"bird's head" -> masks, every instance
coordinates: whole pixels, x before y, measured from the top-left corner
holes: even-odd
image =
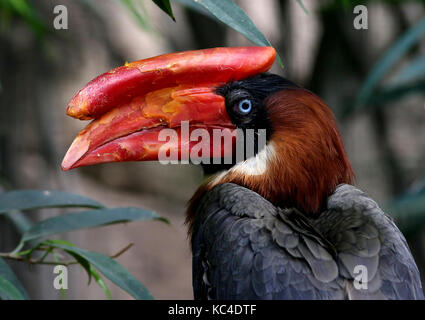
[[[312,214],[319,212],[327,198],[339,183],[352,183],[353,171],[347,158],[333,114],[323,101],[312,93],[279,76],[265,73],[271,66],[275,58],[275,50],[270,47],[243,47],[239,48],[219,48],[168,54],[128,64],[97,77],[77,93],[68,105],[67,114],[78,119],[94,119],[74,140],[62,163],[63,170],[106,162],[161,160],[161,156],[171,160],[191,160],[215,163],[217,159],[228,159],[225,164],[205,164],[205,169],[216,174],[198,190],[197,196],[221,183],[232,182],[246,187],[258,193],[276,205],[294,207]],[[251,155],[246,151],[241,159],[235,156],[238,143],[241,139],[254,142],[254,151]],[[213,138],[216,130],[231,132],[231,140]],[[251,128],[253,139],[248,140],[248,133]],[[260,147],[259,142],[263,137],[266,144]],[[165,130],[174,130],[175,136]]]

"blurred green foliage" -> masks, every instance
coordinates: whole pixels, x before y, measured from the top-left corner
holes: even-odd
[[[363,84],[357,96],[354,104],[350,108],[346,109],[346,113],[350,113],[358,110],[370,106],[370,102],[373,98],[375,105],[380,101],[375,98],[380,94],[378,85],[387,74],[395,68],[397,63],[403,59],[411,60],[394,78],[390,86],[385,85],[383,90],[386,91],[386,95],[390,95],[395,99],[407,93],[418,90],[424,92],[423,87],[415,86],[419,82],[425,85],[425,59],[422,55],[412,59],[409,56],[410,50],[421,41],[423,41],[425,33],[425,19],[422,20],[405,32],[387,51],[378,61],[370,72]]]
[[[41,17],[31,4],[31,3],[26,0],[0,0],[0,27],[6,29],[11,21],[16,18],[21,20],[31,27],[31,28],[38,37],[43,37],[47,31],[47,27],[45,23]]]
[[[153,220],[151,219],[169,222],[155,213],[147,210],[136,208],[107,208],[95,200],[71,193],[52,190],[20,190],[0,193],[0,215],[8,213],[10,218],[20,210],[31,210],[43,208],[88,208],[92,210],[63,214],[29,225],[22,233],[20,242],[12,252],[0,253],[0,299],[19,299],[28,298],[28,296],[12,271],[5,263],[3,259],[22,261],[32,264],[67,265],[78,264],[86,270],[89,276],[89,281],[93,276],[96,282],[104,291],[107,297],[111,296],[109,290],[98,272],[102,274],[114,283],[137,299],[152,299],[151,295],[147,289],[122,266],[112,258],[102,254],[79,248],[73,244],[61,239],[42,239],[56,234],[78,230],[134,221]],[[57,255],[58,250],[64,252],[71,256],[72,260],[65,260]],[[48,259],[53,256],[53,260]]]

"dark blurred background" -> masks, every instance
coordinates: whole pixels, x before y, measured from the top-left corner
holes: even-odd
[[[128,6],[129,1],[99,0],[28,0],[31,8],[14,11],[1,6],[0,0],[0,179],[3,189],[59,189],[89,196],[111,206],[135,206],[153,209],[171,221],[171,226],[157,222],[139,222],[65,234],[65,238],[85,248],[110,254],[133,242],[136,246],[117,259],[148,288],[156,299],[192,299],[191,254],[184,224],[185,205],[202,180],[202,169],[191,165],[167,166],[150,163],[135,163],[107,164],[64,172],[60,171],[60,163],[73,138],[86,123],[69,118],[64,114],[67,103],[77,90],[94,77],[126,62],[175,51],[221,46],[253,45],[242,36],[210,16],[189,9],[177,1],[172,2],[176,23],[149,0],[132,1],[133,9]],[[387,94],[401,70],[415,60],[424,56],[425,41],[422,36],[391,69],[379,84],[380,96],[362,107],[356,108],[353,103],[371,69],[401,37],[425,17],[425,7],[422,1],[368,1],[368,30],[357,30],[352,26],[355,15],[348,1],[329,1],[303,0],[307,14],[295,0],[236,1],[278,50],[283,60],[283,71],[276,62],[272,71],[283,75],[316,93],[326,101],[337,116],[347,151],[356,172],[356,184],[384,207],[390,208],[393,202],[424,187],[425,157],[424,62],[411,69],[422,72],[406,90]],[[52,285],[54,274],[49,266],[29,266],[11,263],[31,295],[35,299],[60,298],[60,294]],[[83,269],[77,266],[70,273],[68,299],[104,299],[104,292],[96,285],[87,286],[87,277]],[[425,238],[420,218],[417,230],[405,232],[424,280],[425,272]],[[0,223],[0,251],[13,249],[18,239],[16,230],[9,221],[2,219]],[[54,30],[53,25],[53,8],[59,4],[67,6],[69,19],[67,30]],[[127,299],[129,295],[108,282],[113,297]],[[52,215],[51,211],[37,212],[37,220]],[[425,216],[425,200],[417,202],[424,208],[420,213]]]

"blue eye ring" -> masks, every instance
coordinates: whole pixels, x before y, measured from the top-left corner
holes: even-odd
[[[247,99],[242,99],[238,104],[238,106],[240,113],[244,114],[248,114],[252,109],[252,104],[251,100]]]

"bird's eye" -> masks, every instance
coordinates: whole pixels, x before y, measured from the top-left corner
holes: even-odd
[[[244,114],[248,114],[252,109],[252,104],[251,100],[247,99],[242,99],[238,104],[238,109],[240,113]]]

